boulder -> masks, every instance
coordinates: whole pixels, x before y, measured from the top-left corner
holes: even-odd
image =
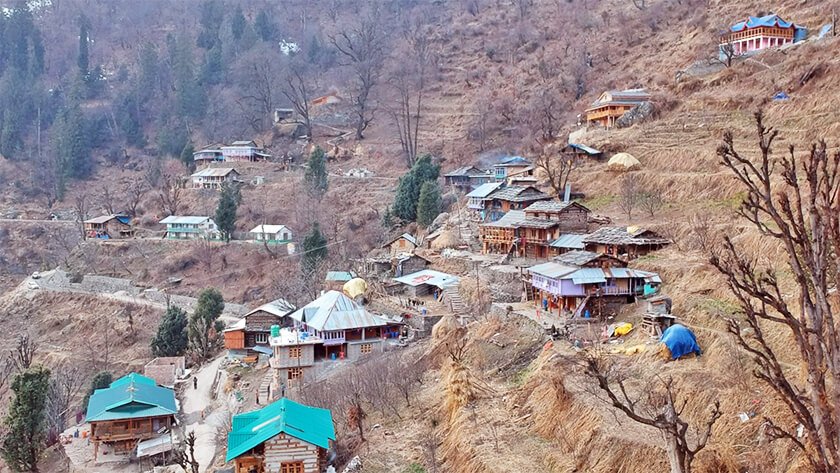
[[[655,106],[650,102],[644,102],[629,110],[623,115],[616,120],[616,126],[619,128],[625,128],[645,121],[655,113]]]

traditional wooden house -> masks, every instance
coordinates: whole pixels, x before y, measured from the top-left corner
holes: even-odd
[[[564,233],[574,231],[586,231],[590,211],[584,206],[575,202],[539,201],[527,207],[521,214],[511,211],[496,223],[487,223],[480,225],[480,236],[484,252],[499,252],[507,254],[513,251],[517,256],[536,258],[546,258],[557,252],[551,245]]]
[[[240,175],[234,168],[212,168],[208,167],[191,175],[192,183],[192,187],[196,189],[218,189],[227,183],[232,183],[238,181]]]
[[[282,244],[289,243],[293,237],[291,230],[284,225],[271,225],[261,224],[263,225],[258,225],[248,232],[253,241],[260,243],[277,244]]]
[[[171,447],[170,431],[175,422],[177,408],[174,390],[158,386],[153,379],[135,373],[131,373],[112,382],[108,388],[98,389],[92,394],[88,402],[86,420],[91,426],[90,440],[94,447],[94,460],[95,462],[101,449],[105,453],[130,456],[141,441],[166,436]]]
[[[210,217],[202,216],[168,216],[158,223],[166,225],[166,230],[163,238],[169,239],[184,240],[205,238],[203,239],[216,239],[219,235],[215,222]]]
[[[97,217],[83,222],[85,233],[88,238],[111,239],[119,239],[130,238],[134,236],[134,231],[131,224],[131,220],[129,216],[116,214]]]
[[[630,89],[621,91],[605,91],[586,111],[586,115],[587,123],[591,125],[599,125],[606,128],[612,127],[618,119],[628,111],[641,104],[650,101],[651,97],[649,93],[644,89]]]
[[[504,185],[502,182],[485,183],[478,187],[466,195],[468,200],[467,207],[478,212],[479,212],[482,221],[486,218],[485,210],[491,194]]]
[[[518,156],[505,157],[499,162],[493,165],[493,173],[494,177],[497,182],[506,182],[509,177],[526,173],[530,170],[533,175],[533,163],[524,157]]]
[[[486,199],[485,212],[485,219],[491,221],[496,221],[511,210],[523,210],[535,202],[552,199],[552,197],[544,193],[535,187],[531,186],[522,187],[518,186],[511,186],[507,187],[502,187],[491,193]]]
[[[552,258],[552,260],[563,265],[578,267],[603,268],[616,267],[622,268],[627,266],[626,262],[620,259],[610,255],[601,254],[582,250],[573,250]]]
[[[293,324],[291,328],[281,329],[279,335],[270,337],[269,341],[274,355],[271,360],[271,365],[275,370],[276,385],[273,391],[278,393],[276,386],[295,384],[310,377],[310,370],[306,369],[313,366],[315,362],[328,359],[348,359],[353,360],[383,350],[384,339],[397,337],[399,332],[399,324],[373,314],[342,292],[332,290],[325,293],[317,299],[289,314]]]
[[[452,186],[463,192],[469,192],[484,184],[494,181],[494,175],[489,171],[482,170],[474,166],[466,166],[444,174],[444,184],[447,186]]]
[[[292,321],[286,316],[296,309],[294,305],[283,299],[278,299],[262,305],[251,311],[223,332],[224,346],[228,350],[229,356],[236,357],[252,356],[258,353],[273,354],[268,341],[272,326],[287,326],[292,325]]]
[[[403,233],[382,246],[388,248],[391,256],[393,257],[403,253],[413,253],[418,246],[418,242],[414,236],[407,233]]]
[[[669,240],[652,231],[637,227],[602,227],[584,238],[585,249],[593,252],[615,256],[625,260],[631,260],[659,249],[670,244]]]
[[[391,261],[392,265],[391,272],[394,277],[398,277],[425,269],[432,262],[425,258],[415,253],[406,253],[395,256]]]
[[[729,54],[737,56],[748,54],[765,49],[779,47],[801,41],[807,36],[807,29],[789,22],[774,14],[769,14],[761,17],[750,17],[731,26],[729,31],[720,37],[720,54],[725,57]]]
[[[329,410],[312,407],[297,403],[286,398],[282,398],[261,409],[233,416],[231,430],[228,435],[226,461],[234,461],[234,473],[321,473],[328,467],[328,457],[327,452],[331,447],[330,442],[336,439],[332,417]]]
[[[229,145],[220,147],[224,161],[229,162],[252,162],[265,160],[271,158],[271,155],[265,152],[262,148],[258,147],[254,141],[235,141]]]
[[[652,292],[651,288],[659,285],[662,281],[657,274],[623,267],[581,267],[551,262],[528,267],[529,299],[534,300],[538,308],[550,312],[556,312],[559,316],[585,317],[589,314],[594,315],[603,315],[606,309],[614,304],[621,304],[635,301],[636,297]],[[587,305],[591,299],[596,299],[596,303]]]

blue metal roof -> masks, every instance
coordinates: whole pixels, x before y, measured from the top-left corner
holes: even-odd
[[[570,143],[569,142],[569,146],[573,148],[577,149],[585,153],[591,155],[595,155],[600,154],[602,153],[598,150],[593,148],[582,144]]]
[[[530,165],[531,163],[529,160],[521,156],[512,156],[504,158],[498,163],[494,166],[504,166],[525,165]]]
[[[784,20],[776,14],[770,14],[765,16],[759,17],[749,16],[748,19],[737,23],[731,27],[731,31],[736,32],[751,28],[762,27],[773,27],[788,28],[795,26],[792,22],[788,22]]]
[[[563,279],[571,279],[576,285],[587,284],[597,284],[606,282],[606,278],[604,272],[601,268],[581,268],[571,274],[564,276]]]
[[[491,183],[487,183],[480,185],[475,189],[466,195],[469,199],[471,197],[480,198],[485,198],[501,186],[503,185],[503,182],[495,182]]]
[[[549,246],[557,248],[584,249],[585,247],[583,240],[587,235],[585,234],[564,234],[552,242],[551,242]]]
[[[176,414],[177,410],[174,391],[155,384],[154,380],[135,373],[132,373],[115,381],[107,388],[97,389],[89,399],[86,418],[88,422],[172,415]]]
[[[328,409],[316,408],[297,403],[285,398],[283,398],[261,409],[233,416],[231,431],[228,435],[228,445],[226,457],[226,461],[231,461],[261,444],[282,433],[319,447],[329,449],[329,440],[335,440],[335,433],[331,413]]]
[[[527,268],[530,273],[538,274],[553,279],[557,279],[568,274],[574,273],[578,268],[567,266],[554,262],[549,262],[540,264]]]

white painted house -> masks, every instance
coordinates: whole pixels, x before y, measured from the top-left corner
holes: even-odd
[[[168,216],[158,223],[166,225],[165,239],[185,240],[205,238],[208,239],[215,239],[219,237],[218,230],[216,225],[212,218],[205,216]]]
[[[271,225],[261,224],[248,231],[253,241],[259,242],[278,243],[287,243],[291,241],[293,237],[292,232],[289,228],[284,225]]]

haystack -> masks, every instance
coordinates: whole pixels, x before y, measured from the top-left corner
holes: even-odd
[[[436,250],[440,250],[448,248],[456,248],[461,243],[457,236],[455,232],[450,229],[442,231],[440,235],[433,241],[431,245],[432,249]]]
[[[460,329],[461,327],[454,314],[446,314],[432,327],[432,335],[433,339],[439,340]]]
[[[641,164],[639,160],[630,154],[622,152],[615,155],[608,161],[608,168],[612,171],[620,171],[622,172],[634,170],[641,168]]]

